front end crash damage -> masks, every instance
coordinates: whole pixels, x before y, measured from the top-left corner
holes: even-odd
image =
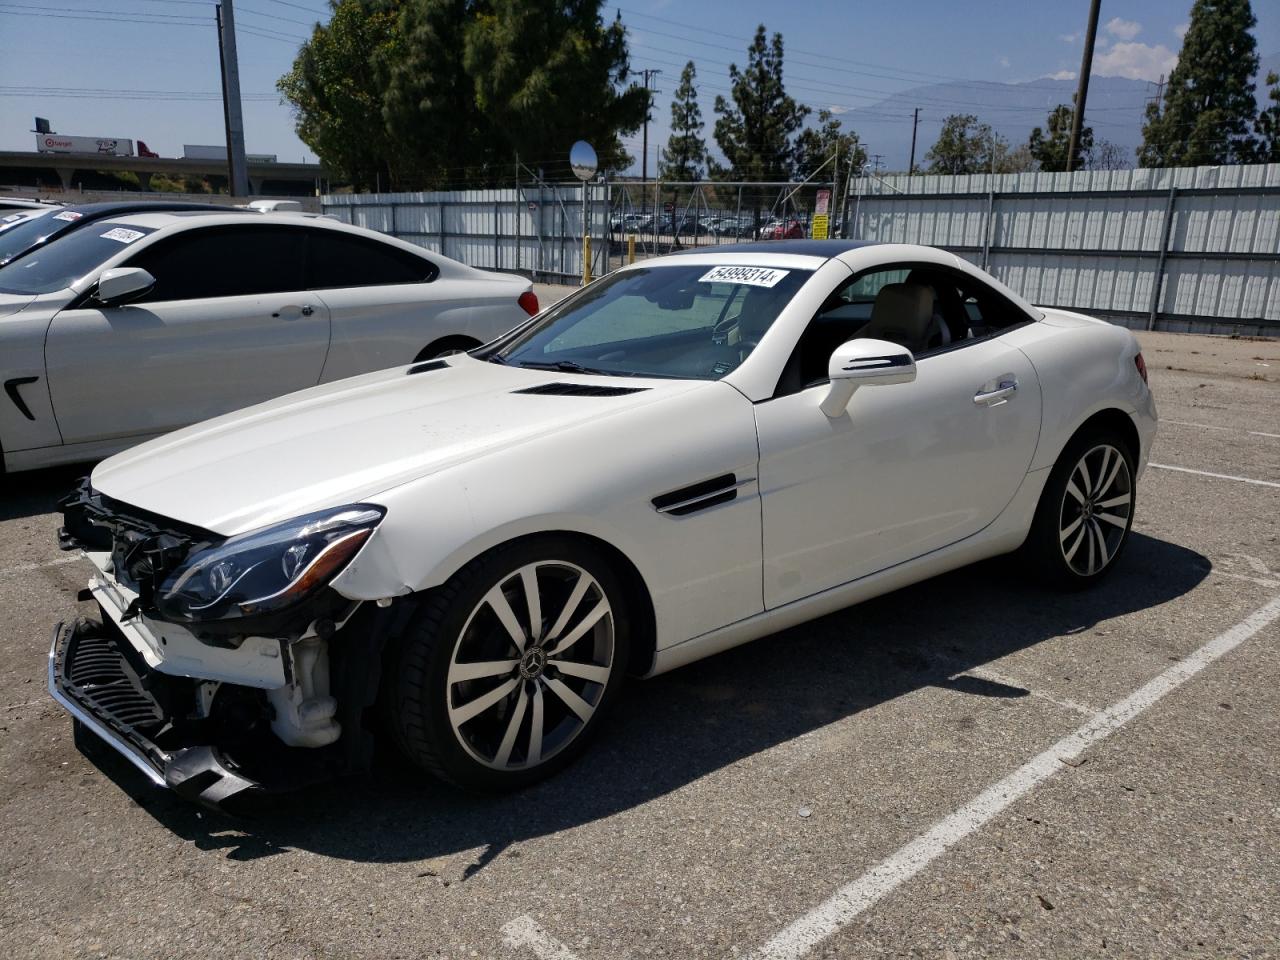
[[[199,802],[216,807],[246,793],[279,791],[369,768],[373,742],[367,716],[376,701],[383,640],[399,610],[350,601],[328,587],[328,581],[356,554],[381,518],[381,509],[358,505],[307,517],[288,525],[229,538],[152,515],[94,492],[87,482],[63,503],[64,524],[58,535],[63,549],[83,551],[95,569],[83,598],[97,602],[101,617],[57,625],[49,657],[49,691],[77,720],[77,734],[93,733],[155,782]]]

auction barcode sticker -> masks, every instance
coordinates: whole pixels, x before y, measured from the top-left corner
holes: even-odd
[[[699,282],[710,283],[730,283],[771,288],[788,275],[789,271],[761,267],[721,265],[715,267],[701,277]]]
[[[53,216],[53,219],[68,222],[73,222],[83,217],[83,214],[75,211],[63,211]]]
[[[126,244],[130,243],[146,235],[144,232],[123,228],[114,228],[102,234],[101,238],[111,239]]]

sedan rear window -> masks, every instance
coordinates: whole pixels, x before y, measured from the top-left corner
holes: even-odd
[[[522,366],[576,372],[714,380],[725,376],[745,360],[788,302],[811,275],[811,270],[779,269],[751,265],[680,265],[623,270],[597,282],[551,311],[496,352],[496,361]]]
[[[44,294],[64,289],[154,230],[138,226],[122,226],[108,221],[73,232],[49,242],[41,248],[0,267],[0,292],[24,295]]]

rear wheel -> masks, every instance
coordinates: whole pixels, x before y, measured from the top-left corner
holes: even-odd
[[[1064,451],[1046,483],[1024,551],[1043,577],[1051,583],[1071,588],[1084,587],[1098,581],[1112,570],[1128,541],[1135,508],[1134,455],[1124,438],[1106,431],[1094,431],[1075,438]]]
[[[407,757],[433,774],[464,787],[492,790],[515,789],[555,773],[583,751],[620,686],[628,655],[627,617],[622,586],[597,550],[572,538],[546,537],[499,549],[471,563],[430,596],[401,640],[389,692],[390,723]]]

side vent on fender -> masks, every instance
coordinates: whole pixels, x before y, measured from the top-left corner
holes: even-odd
[[[553,382],[512,391],[516,394],[592,397],[616,397],[645,391],[650,388],[636,387],[614,387],[581,383]]]
[[[406,371],[406,375],[413,375],[446,368],[450,365],[446,361],[438,359],[425,362],[417,363],[410,366]]]
[[[671,491],[654,498],[651,502],[657,511],[672,516],[683,516],[736,499],[739,489],[754,482],[754,478],[747,478],[739,481],[734,474],[726,474]]]

